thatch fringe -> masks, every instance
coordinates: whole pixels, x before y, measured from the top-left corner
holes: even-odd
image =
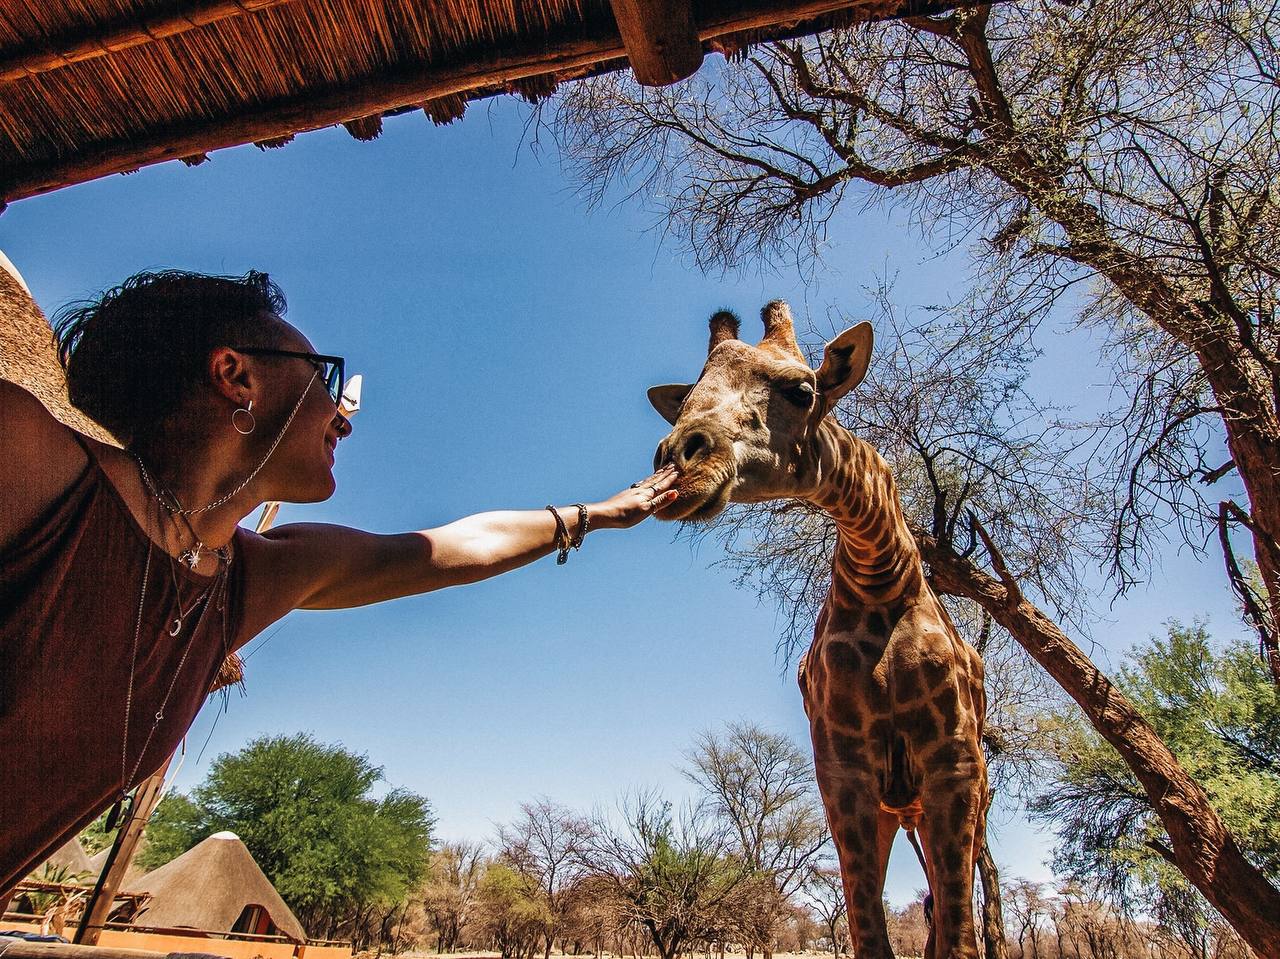
[[[242,658],[236,653],[231,653],[222,663],[210,689],[211,694],[237,685],[243,686],[244,680],[244,664]]]
[[[446,125],[463,117],[467,104],[466,98],[459,94],[445,96],[428,100],[423,103],[422,109],[435,125]]]
[[[262,150],[275,149],[281,148],[291,142],[294,138],[294,134],[288,134],[281,136],[273,137],[255,141],[254,145]]]
[[[196,167],[206,162],[210,159],[206,153],[198,153],[185,156],[179,158],[182,163],[189,167]]]
[[[382,118],[380,114],[375,114],[347,121],[342,124],[349,134],[357,140],[367,142],[375,139],[382,133]]]
[[[516,79],[507,84],[508,92],[517,94],[531,104],[535,104],[553,95],[559,85],[555,73],[545,73],[538,75]]]

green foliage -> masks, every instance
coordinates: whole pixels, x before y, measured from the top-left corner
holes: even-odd
[[[258,738],[236,754],[221,755],[190,799],[175,795],[164,802],[148,829],[147,865],[155,867],[215,832],[227,829],[238,834],[272,883],[307,926],[328,920],[331,927],[338,913],[373,905],[388,905],[402,900],[423,875],[434,821],[426,798],[398,788],[377,799],[372,793],[382,780],[382,770],[364,756],[300,735]]]
[[[1155,638],[1133,652],[1117,683],[1205,791],[1246,856],[1270,878],[1280,878],[1280,823],[1273,814],[1280,805],[1280,694],[1251,644],[1236,642],[1216,652],[1203,623],[1185,627],[1172,621],[1166,638]],[[1171,860],[1170,842],[1146,795],[1119,755],[1078,714],[1059,716],[1060,732],[1053,749],[1057,775],[1032,803],[1032,814],[1053,826],[1059,838],[1055,865],[1078,882],[1101,886],[1124,902],[1138,895],[1167,920],[1184,923],[1205,909]]]
[[[157,807],[146,827],[145,842],[135,860],[143,869],[150,871],[172,860],[203,839],[217,831],[211,824],[207,811],[183,794],[175,793],[165,797]]]
[[[109,832],[106,828],[107,819],[110,814],[109,810],[103,813],[79,834],[78,840],[88,856],[92,856],[111,845],[114,841],[117,830],[112,828]]]
[[[550,924],[552,917],[542,890],[534,879],[502,863],[494,863],[489,866],[479,884],[477,895],[483,928],[504,957],[533,955],[543,931]]]

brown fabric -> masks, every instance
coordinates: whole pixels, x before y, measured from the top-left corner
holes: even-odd
[[[135,623],[149,540],[100,466],[89,443],[83,443],[91,463],[63,498],[7,555],[0,555],[0,889],[10,888],[114,802],[122,790],[122,744]],[[178,637],[167,635],[175,604],[174,567],[186,609],[211,581],[169,561],[163,551],[153,546],[134,675],[126,770],[138,765],[134,783],[153,773],[178,745],[199,710],[225,656],[223,616],[215,595],[203,616],[189,614]],[[226,645],[236,645],[242,590],[238,543],[225,586]],[[190,649],[159,722],[155,719],[189,643]],[[32,468],[17,462],[7,469]]]

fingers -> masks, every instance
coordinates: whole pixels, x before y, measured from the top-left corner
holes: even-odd
[[[648,487],[658,492],[662,492],[671,488],[678,479],[678,473],[673,465],[667,465],[645,479],[634,485],[641,487]]]

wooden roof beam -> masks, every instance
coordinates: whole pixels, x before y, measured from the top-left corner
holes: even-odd
[[[694,21],[690,0],[609,0],[623,43],[637,82],[647,86],[662,86],[687,78],[698,70],[703,60],[703,49]]]
[[[19,50],[0,51],[0,83],[11,82],[22,78],[52,71],[76,63],[93,59],[183,33],[219,21],[286,3],[291,0],[189,0],[141,20],[132,19],[111,24],[90,36],[80,35],[55,38],[39,45]]]

